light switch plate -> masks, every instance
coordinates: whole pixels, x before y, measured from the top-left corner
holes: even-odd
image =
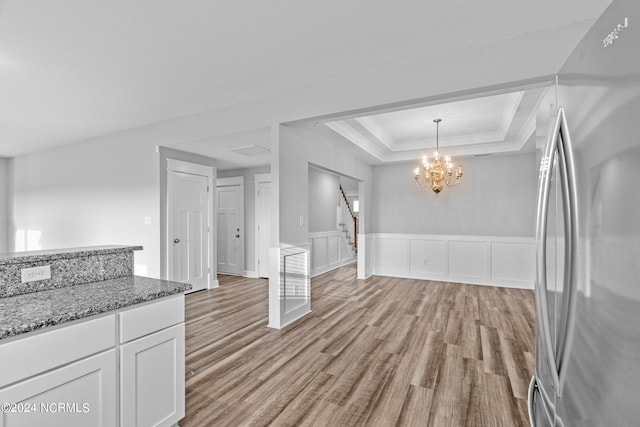
[[[50,265],[44,265],[46,266],[41,266],[21,269],[21,282],[24,283],[49,279],[51,278],[51,272]]]

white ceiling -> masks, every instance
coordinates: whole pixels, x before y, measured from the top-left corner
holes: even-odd
[[[399,162],[416,160],[424,154],[430,155],[436,148],[437,139],[441,150],[452,156],[465,156],[521,151],[534,133],[537,107],[545,91],[543,87],[489,95],[477,95],[472,98],[453,101],[443,100],[431,105],[408,106],[389,112],[376,113],[322,122],[323,124],[376,158],[378,162]],[[438,139],[436,125],[433,119],[441,119]]]
[[[158,0],[0,0],[0,156],[9,157],[212,109],[226,107],[340,79],[434,57],[449,52],[483,46],[596,18],[611,0],[541,0],[531,1],[491,0],[472,2],[465,0],[441,0],[394,2],[385,0],[250,1],[246,0],[186,1]],[[443,130],[454,125],[443,122]],[[475,72],[471,63],[468,72]]]

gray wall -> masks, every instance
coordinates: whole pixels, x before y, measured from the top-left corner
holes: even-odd
[[[5,158],[0,158],[0,253],[7,252],[8,248],[9,211],[9,193],[10,186],[9,181],[10,174],[9,173],[9,160]]]
[[[309,233],[332,231],[337,230],[336,221],[336,214],[339,203],[339,180],[337,176],[314,168],[309,168]]]
[[[413,179],[414,164],[398,164],[373,167],[373,228],[376,233],[512,236],[532,237],[534,233],[537,178],[537,172],[534,153],[510,155],[497,155],[459,159],[464,169],[464,175],[459,186],[445,189],[438,197],[429,189],[418,189]]]
[[[292,245],[307,244],[309,229],[309,164],[359,180],[362,196],[360,200],[361,208],[360,233],[371,233],[370,227],[372,167],[361,159],[355,156],[353,147],[341,141],[330,139],[315,133],[315,126],[308,127],[279,125],[278,141],[272,141],[272,150],[274,143],[278,145],[273,152],[278,156],[274,163],[277,167],[272,170],[272,178],[275,177],[278,184],[279,216],[279,242]],[[300,226],[300,217],[304,219]]]
[[[218,171],[217,178],[244,176],[244,271],[257,271],[255,255],[256,248],[255,223],[255,189],[254,174],[269,173],[271,169],[269,164],[261,167]]]

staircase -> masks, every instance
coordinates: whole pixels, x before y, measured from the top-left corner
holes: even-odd
[[[358,223],[358,217],[354,215],[343,188],[340,184],[339,189],[342,196],[342,220],[338,225],[343,236],[353,256],[357,255],[357,245]]]
[[[340,230],[343,234],[342,236],[347,245],[347,246],[349,250],[352,254],[354,257],[357,253],[357,247],[355,246],[355,242],[352,238],[350,233],[345,223],[340,223],[341,230]]]

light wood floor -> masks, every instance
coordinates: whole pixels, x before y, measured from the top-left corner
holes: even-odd
[[[373,277],[365,281],[355,280],[355,264],[312,279],[312,314],[280,331],[267,328],[267,280],[221,276],[221,288],[189,294],[186,299],[187,332],[186,347],[186,418],[179,424],[183,427],[204,426],[406,426],[528,426],[526,398],[528,382],[533,372],[534,299],[532,291],[383,277]]]

